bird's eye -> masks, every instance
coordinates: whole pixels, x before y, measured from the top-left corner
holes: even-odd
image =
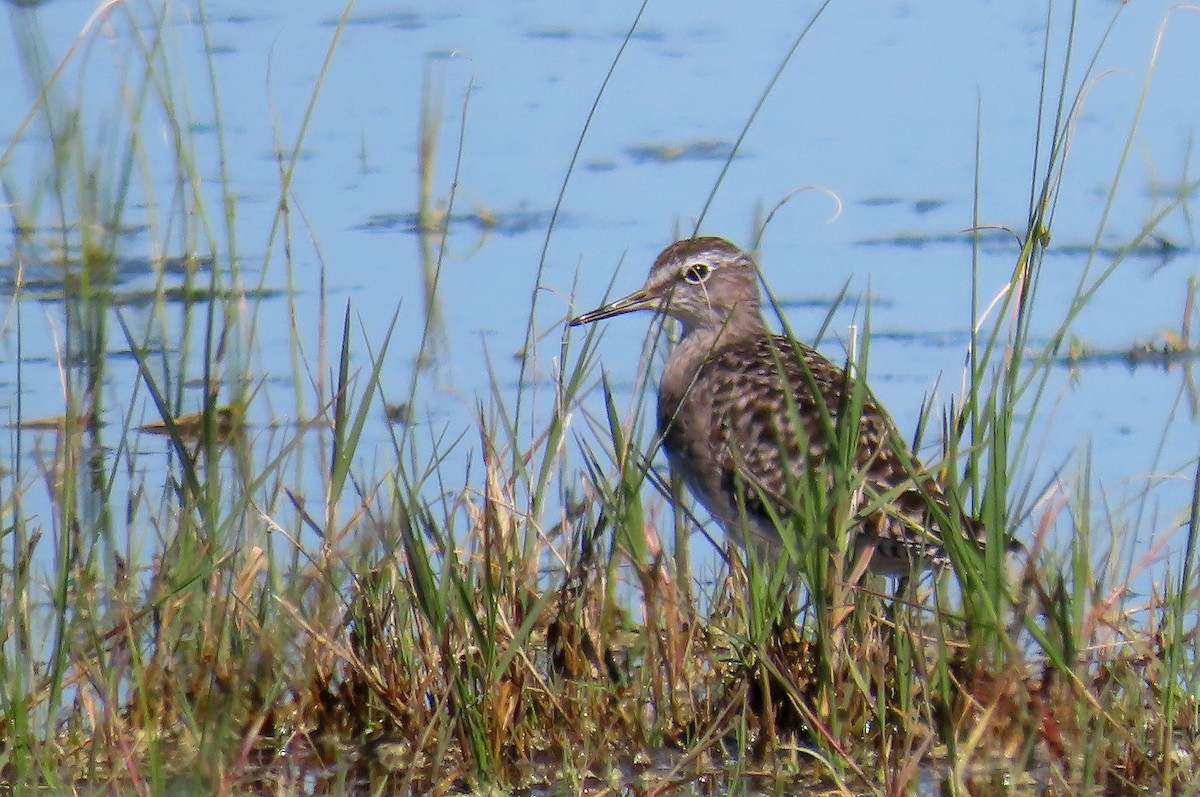
[[[702,262],[698,262],[687,267],[683,272],[683,276],[686,281],[693,284],[700,284],[706,281],[710,276],[712,272],[712,268],[709,264]]]

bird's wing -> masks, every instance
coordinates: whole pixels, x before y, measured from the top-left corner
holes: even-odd
[[[845,477],[855,500],[850,512],[862,523],[906,537],[927,537],[929,501],[947,505],[938,484],[921,473],[920,467],[900,439],[889,416],[864,385],[858,385],[842,369],[811,348],[779,336],[738,343],[721,349],[702,369],[696,385],[712,403],[713,418],[719,419],[710,430],[712,457],[721,464],[723,488],[740,497],[748,514],[777,521],[798,511],[798,502],[814,487],[825,490],[836,468],[833,459],[840,454]],[[846,435],[845,426],[857,414],[853,455],[836,441]]]

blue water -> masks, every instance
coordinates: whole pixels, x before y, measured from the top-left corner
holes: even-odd
[[[419,113],[424,75],[433,74],[444,88],[434,195],[448,199],[463,136],[455,210],[495,214],[495,230],[464,223],[451,228],[440,296],[447,348],[435,368],[420,380],[413,418],[430,432],[470,430],[476,399],[487,394],[485,349],[502,384],[515,396],[524,333],[549,218],[590,106],[639,8],[637,3],[445,3],[402,6],[364,2],[353,6],[320,90],[289,193],[301,338],[315,362],[318,266],[326,267],[334,331],[347,301],[353,309],[360,366],[366,368],[365,340],[377,347],[397,306],[401,310],[383,382],[389,400],[406,400],[424,317],[418,240],[402,220],[416,209]],[[797,335],[812,336],[846,280],[853,296],[872,297],[871,385],[905,430],[911,429],[927,393],[944,403],[959,387],[969,326],[970,246],[945,239],[971,225],[977,190],[980,223],[1021,229],[1027,216],[1047,14],[1041,4],[974,1],[949,4],[833,2],[804,40],[758,114],[703,223],[703,231],[748,244],[758,215],[798,189],[811,186],[780,210],[763,238],[761,264]],[[734,13],[728,3],[650,2],[598,105],[549,242],[535,316],[541,337],[527,362],[547,408],[566,316],[602,303],[611,279],[617,293],[637,287],[656,251],[692,226],[765,85],[818,6],[775,1]],[[1069,249],[1129,241],[1164,202],[1162,192],[1184,177],[1200,109],[1195,100],[1200,14],[1182,9],[1170,18],[1107,225],[1098,229],[1169,2],[1081,2],[1069,83],[1075,89],[1112,15],[1121,13],[1092,73],[1063,178],[1051,245],[1067,249],[1048,258],[1036,335],[1050,335],[1087,260]],[[246,280],[277,289],[287,285],[282,239],[267,240],[281,191],[274,142],[293,147],[341,9],[336,3],[245,4],[211,1],[207,10],[236,209],[237,252]],[[1090,441],[1095,479],[1121,507],[1156,473],[1177,485],[1158,493],[1161,529],[1182,511],[1198,449],[1195,413],[1183,398],[1191,372],[1110,364],[1057,373],[1035,425],[1022,472],[1040,483],[1065,462],[1068,480]],[[1146,256],[1127,259],[1077,320],[1072,331],[1091,347],[1118,349],[1181,327],[1187,279],[1198,271],[1193,221],[1177,210],[1158,227],[1180,251],[1166,263]],[[229,252],[221,224],[215,125],[202,32],[187,4],[170,5],[166,50],[184,106],[221,258]],[[97,131],[118,117],[122,67],[137,63],[127,11],[118,5],[71,58],[54,92],[63,105],[83,104],[85,123]],[[16,385],[13,320],[21,314],[25,417],[53,416],[63,410],[54,346],[62,325],[60,306],[27,298],[5,301],[3,381]],[[263,302],[250,361],[277,421],[294,417],[286,301]],[[8,41],[43,42],[46,65],[57,65],[94,9],[91,2],[59,0],[34,8],[7,7]],[[600,359],[618,386],[633,385],[648,319],[624,318],[605,324]],[[46,161],[45,134],[36,118],[0,166],[26,196]],[[142,124],[160,221],[171,196],[169,129],[152,110]],[[978,263],[985,300],[1006,284],[1016,255],[1014,246],[983,249]],[[35,96],[27,84],[0,84],[0,136],[9,141]],[[380,414],[368,430],[359,467],[380,474],[395,457]],[[114,358],[109,371],[110,411],[124,413],[137,370],[128,358]],[[824,348],[837,360],[849,325],[863,320],[852,301],[836,314]],[[1053,77],[1060,73],[1069,4],[1059,3],[1051,13]],[[151,255],[155,235],[133,233],[125,239],[129,257]],[[143,472],[152,479],[161,441],[141,439]],[[639,148],[679,145],[692,156],[656,161]],[[21,74],[15,46],[0,47],[0,74]],[[134,422],[156,419],[145,394],[135,397]],[[455,455],[467,461],[476,437],[470,433]],[[148,287],[152,278],[134,271],[127,287]],[[137,330],[150,316],[132,308],[126,314]],[[15,420],[15,401],[0,405],[0,420]],[[0,444],[0,462],[14,457],[11,436]],[[144,6],[129,6],[147,34]]]

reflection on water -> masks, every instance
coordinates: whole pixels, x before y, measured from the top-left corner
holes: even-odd
[[[477,237],[477,246],[482,247],[486,234],[517,235],[545,230],[549,224],[550,212],[521,208],[506,211],[486,208],[479,208],[447,215],[444,204],[436,204],[426,216],[419,212],[381,212],[373,214],[356,229],[372,231],[393,231],[431,235],[439,234],[445,227],[465,229],[455,231],[461,236],[473,229]]]
[[[825,797],[832,795],[867,797],[878,794],[883,785],[857,787],[848,778],[832,776],[820,761],[820,751],[795,748],[781,753],[781,761],[747,762],[734,750],[725,762],[696,762],[680,750],[662,748],[648,755],[615,757],[604,772],[566,775],[560,771],[561,762],[537,755],[528,763],[521,787],[507,793],[538,797],[553,797],[557,795],[668,794],[680,797],[722,797],[731,793],[757,797],[788,795],[795,797]],[[403,787],[406,793],[455,791],[455,784],[410,771],[412,756],[405,740],[381,738],[359,749],[343,749],[333,763],[324,763],[299,737],[283,751],[263,749],[254,756],[263,758],[262,771],[248,771],[238,782],[243,789],[299,795],[373,794]],[[933,797],[955,793],[993,797],[1032,797],[1043,794],[1051,782],[1049,773],[1013,772],[1009,761],[981,762],[970,771],[952,776],[944,765],[935,761],[918,766],[912,786],[903,792],[908,797]],[[182,775],[171,781],[171,794],[207,794],[212,785],[195,776]],[[458,788],[470,789],[464,781]]]
[[[733,153],[733,146],[731,142],[718,140],[701,140],[685,143],[631,146],[625,150],[635,164],[652,163],[664,164],[679,161],[695,160],[699,161],[714,160],[725,162]],[[736,157],[746,157],[745,152],[739,152]]]
[[[1159,235],[1152,235],[1134,244],[1106,245],[1094,245],[1089,243],[1067,244],[1054,244],[1046,248],[1048,256],[1077,257],[1094,257],[1103,259],[1132,258],[1156,261],[1156,270],[1168,265],[1177,257],[1194,253],[1194,248],[1179,244]],[[877,236],[860,239],[854,243],[861,246],[920,248],[938,245],[955,244],[977,245],[988,253],[1009,252],[1014,254],[1020,250],[1020,240],[1013,232],[1002,230],[982,230],[973,236],[969,230],[950,233],[903,233],[886,236]]]

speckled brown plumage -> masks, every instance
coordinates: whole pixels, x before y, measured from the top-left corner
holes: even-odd
[[[860,398],[855,466],[861,473],[854,518],[857,548],[872,548],[871,570],[900,575],[918,567],[947,563],[939,534],[930,526],[931,506],[946,516],[962,518],[958,526],[978,540],[983,532],[977,523],[952,508],[940,485],[922,470],[900,440],[887,413],[864,387],[856,391],[845,371],[811,348],[769,331],[762,316],[755,267],[747,255],[721,238],[697,238],[678,241],[659,254],[642,289],[571,321],[575,325],[639,309],[653,309],[681,320],[684,336],[669,355],[659,387],[658,427],[667,456],[688,487],[739,544],[779,544],[778,520],[798,516],[807,480],[816,473],[818,485],[828,481],[829,435],[848,396]]]

